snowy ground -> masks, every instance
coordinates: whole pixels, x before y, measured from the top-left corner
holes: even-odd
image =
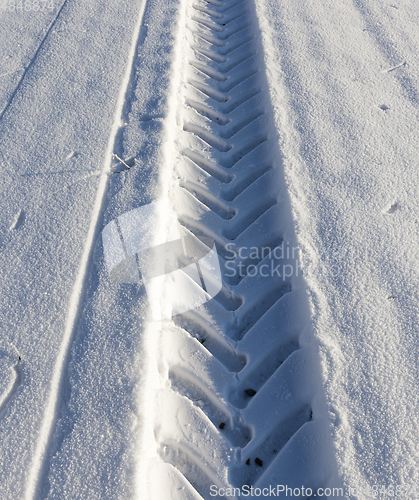
[[[332,498],[375,498],[419,498],[419,457],[415,447],[419,436],[418,256],[418,180],[417,126],[419,115],[419,6],[411,0],[388,1],[368,0],[174,0],[27,2],[0,0],[0,249],[2,253],[0,268],[0,499],[180,499],[239,498],[237,488],[289,485],[298,499],[319,496],[318,488],[341,488]],[[169,199],[179,221],[196,246],[204,235],[216,242],[224,285],[215,299],[170,321],[153,322],[144,284],[112,282],[106,269],[101,234],[106,225],[129,211],[164,197]],[[274,249],[299,247],[297,253],[278,257]],[[283,270],[261,276],[264,264]],[[261,256],[261,249],[270,247],[272,254]],[[125,159],[129,170],[111,155]],[[241,262],[248,271],[238,274]],[[163,225],[152,236],[160,238]]]

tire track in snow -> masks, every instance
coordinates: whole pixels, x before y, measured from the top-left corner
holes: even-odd
[[[147,1],[145,0],[140,7],[127,60],[127,64],[123,80],[122,80],[111,131],[106,149],[94,206],[82,256],[70,299],[67,315],[66,326],[59,352],[57,356],[50,385],[48,401],[44,414],[43,424],[40,430],[26,487],[25,500],[37,498],[48,470],[48,450],[54,431],[58,417],[60,396],[62,392],[70,358],[71,348],[76,336],[79,318],[83,308],[87,278],[90,268],[95,243],[99,235],[101,228],[102,215],[105,208],[105,202],[109,178],[111,171],[112,155],[121,125],[127,93],[129,93],[130,81],[132,77],[136,51]],[[65,1],[57,16],[58,16],[67,0]],[[4,111],[0,117],[4,115]]]
[[[328,473],[307,465],[315,463],[317,454],[305,443],[303,436],[317,433],[312,407],[316,385],[312,371],[312,351],[300,344],[300,336],[307,324],[308,317],[304,312],[304,293],[294,287],[294,278],[286,272],[298,266],[296,257],[283,251],[291,230],[284,183],[278,174],[281,164],[262,64],[253,4],[250,0],[192,0],[186,3],[186,30],[181,27],[185,42],[179,103],[174,174],[175,181],[170,194],[180,222],[189,232],[192,238],[210,237],[216,242],[224,277],[222,291],[212,300],[192,311],[180,314],[173,319],[173,327],[163,328],[161,344],[171,390],[165,395],[155,429],[155,435],[161,459],[179,473],[201,498],[220,498],[209,493],[211,485],[241,487],[246,485],[267,486],[273,474],[291,485],[295,478],[314,489],[327,483]],[[285,450],[304,456],[303,464],[292,478],[287,470]]]

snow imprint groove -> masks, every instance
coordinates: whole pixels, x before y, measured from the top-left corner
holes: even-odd
[[[284,202],[286,187],[278,174],[280,155],[274,133],[270,100],[266,87],[253,0],[190,0],[185,2],[185,26],[181,26],[182,62],[180,85],[175,91],[177,102],[174,169],[170,195],[180,223],[195,238],[210,237],[216,242],[223,278],[223,289],[214,299],[197,308],[174,317],[171,328],[161,330],[169,394],[160,413],[171,415],[170,422],[163,417],[157,421],[155,434],[160,458],[184,478],[186,490],[194,489],[193,498],[236,498],[210,494],[211,485],[240,488],[246,485],[266,486],[274,470],[286,482],[287,476],[281,476],[285,461],[284,448],[292,449],[313,462],[313,453],[304,449],[302,431],[309,433],[315,420],[312,407],[314,383],[310,382],[310,356],[299,340],[308,320],[299,311],[302,290],[293,290],[293,279],[285,271],[285,266],[296,267],[296,256],[280,253],[290,225]],[[328,480],[301,472],[307,487]],[[173,335],[178,336],[182,352],[181,359],[176,356]],[[273,403],[278,410],[266,412]],[[262,269],[271,269],[271,275],[263,274]]]
[[[0,395],[0,418],[16,394],[22,382],[22,372],[20,364],[21,360],[15,356],[13,356],[8,352],[0,348],[0,364],[1,372]]]
[[[145,1],[139,10],[138,17],[133,32],[130,49],[127,58],[127,63],[119,91],[112,125],[104,157],[89,226],[84,243],[84,247],[76,277],[73,286],[67,310],[65,329],[56,359],[54,369],[49,388],[48,400],[44,410],[44,416],[37,440],[36,448],[34,451],[25,489],[25,500],[31,500],[38,497],[44,485],[49,470],[50,450],[54,437],[54,431],[57,425],[60,411],[61,397],[64,392],[64,381],[68,372],[72,346],[74,344],[85,299],[85,295],[88,283],[88,274],[91,269],[94,247],[99,234],[100,224],[106,203],[106,197],[111,169],[112,155],[114,151],[116,138],[121,126],[121,118],[127,98],[135,55],[147,1]],[[57,14],[29,66],[26,72],[30,69],[55,23],[67,3],[65,0],[62,4]],[[8,105],[10,105],[18,89],[16,89]],[[1,120],[7,108],[0,115]]]

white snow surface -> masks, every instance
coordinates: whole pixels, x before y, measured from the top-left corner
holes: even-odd
[[[418,481],[418,453],[414,443],[418,434],[418,272],[418,177],[417,126],[419,115],[419,80],[417,75],[419,34],[417,27],[419,12],[417,4],[409,1],[387,2],[354,0],[334,2],[263,2],[260,8],[266,51],[266,61],[286,165],[286,171],[303,258],[316,333],[321,347],[323,372],[339,465],[346,484],[367,492],[368,485],[416,487]]]
[[[169,428],[172,422],[190,420],[192,430],[197,411],[166,392],[165,367],[182,359],[207,383],[206,390],[222,397],[226,379],[202,349],[195,352],[151,320],[145,289],[142,285],[115,283],[107,276],[100,233],[108,223],[170,191],[171,165],[181,76],[177,67],[183,56],[179,43],[187,0],[55,1],[54,8],[37,11],[11,10],[8,0],[0,1],[0,439],[0,499],[200,499],[200,495],[170,466],[158,460],[156,441],[167,439],[152,424],[162,418]],[[260,0],[253,2],[261,41],[259,56],[266,74],[295,235],[300,249],[303,278],[296,281],[308,296],[311,326],[305,333],[300,359],[292,354],[281,369],[290,373],[286,380],[316,393],[313,409],[324,415],[324,421],[309,423],[294,441],[311,439],[303,433],[316,427],[319,460],[327,462],[331,474],[320,485],[343,485],[345,498],[368,498],[372,486],[407,488],[404,498],[416,498],[414,487],[419,488],[419,342],[419,255],[419,166],[418,139],[419,105],[419,5],[412,0]],[[200,446],[204,462],[215,471],[214,484],[223,485],[225,468],[235,457],[210,427],[195,433],[186,427],[183,434]],[[285,482],[300,459],[287,447],[283,460]],[[247,341],[248,359],[261,357],[257,339]],[[308,373],[317,355],[322,379]],[[206,452],[206,440],[219,447],[219,457]],[[303,461],[309,475],[317,474],[316,464]],[[113,152],[130,164],[129,171],[112,156]],[[268,400],[262,409],[268,416],[275,408]],[[332,446],[322,442],[330,430]],[[245,409],[251,422],[256,409]],[[282,479],[268,475],[264,483]],[[305,364],[306,350],[315,351]]]

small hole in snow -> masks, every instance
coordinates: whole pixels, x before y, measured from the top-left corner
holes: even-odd
[[[256,391],[254,389],[250,389],[250,388],[243,391],[245,392],[247,396],[252,397],[256,394]]]
[[[399,205],[397,202],[395,203],[388,209],[388,213],[390,214],[395,212],[399,207]]]

